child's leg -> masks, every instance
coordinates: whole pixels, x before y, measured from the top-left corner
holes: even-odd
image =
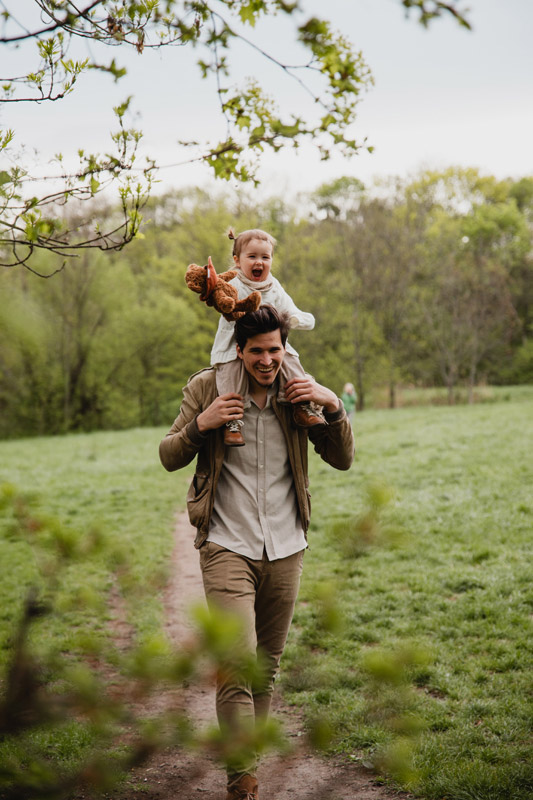
[[[248,383],[248,378],[241,359],[237,358],[229,362],[215,364],[215,374],[217,391],[219,395],[235,392],[241,394],[245,403],[245,407],[249,406]]]
[[[293,404],[293,419],[296,424],[303,427],[309,427],[319,424],[324,424],[325,420],[320,406],[312,402],[300,403]],[[297,356],[287,353],[284,358],[280,372],[280,387],[278,393],[278,401],[281,403],[288,403],[285,394],[285,385],[288,380],[297,377],[305,377],[306,374]]]
[[[241,394],[245,403],[245,407],[250,404],[248,393],[248,379],[241,359],[237,358],[232,361],[215,365],[215,375],[217,390],[219,395],[235,392]],[[243,446],[245,442],[242,434],[243,420],[234,420],[227,423],[224,430],[224,443],[229,446]]]
[[[286,403],[288,402],[285,397],[285,384],[291,379],[297,377],[305,377],[306,374],[302,366],[298,357],[290,353],[286,353],[281,366],[279,384],[278,401],[282,403]]]

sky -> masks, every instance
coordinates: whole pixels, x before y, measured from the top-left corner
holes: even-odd
[[[422,168],[444,169],[450,166],[474,167],[500,178],[533,175],[533,0],[467,0],[473,32],[460,27],[450,17],[437,20],[427,29],[421,28],[413,11],[408,19],[398,0],[301,0],[303,12],[297,19],[273,18],[245,33],[286,63],[301,63],[304,53],[295,42],[294,27],[312,15],[325,16],[362,52],[373,73],[375,85],[364,94],[353,133],[375,149],[372,155],[364,150],[350,160],[338,157],[322,163],[312,145],[263,158],[258,195],[291,195],[316,189],[320,184],[348,174],[368,184],[376,178],[413,175]],[[111,108],[131,94],[135,115],[130,121],[144,131],[143,147],[163,166],[157,191],[188,185],[214,186],[212,175],[206,165],[183,166],[187,153],[177,144],[180,139],[217,137],[223,130],[217,116],[217,102],[213,83],[202,81],[194,64],[200,53],[184,48],[145,50],[142,56],[117,48],[105,55],[128,67],[128,77],[117,84],[101,73],[81,78],[78,89],[61,103],[11,104],[1,111],[0,125],[16,129],[18,143],[26,143],[28,155],[32,150],[41,169],[48,171],[50,158],[60,150],[68,160],[81,147],[92,152],[109,148],[109,131],[115,127]],[[255,76],[284,110],[310,111],[307,97],[278,68],[261,60],[249,47],[240,44],[231,56],[235,77]],[[28,61],[28,48],[11,51],[0,51],[0,78],[11,74]],[[17,15],[22,16],[32,0],[16,0]]]

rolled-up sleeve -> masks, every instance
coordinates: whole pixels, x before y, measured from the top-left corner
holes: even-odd
[[[274,304],[278,311],[283,311],[288,313],[290,317],[291,329],[310,330],[314,329],[315,324],[315,317],[309,312],[305,312],[298,308],[290,296],[285,291],[278,282],[276,289],[277,298]]]

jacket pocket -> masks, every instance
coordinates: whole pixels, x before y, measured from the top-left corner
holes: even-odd
[[[211,480],[209,473],[197,472],[193,477],[187,495],[187,506],[190,523],[197,528],[203,528],[207,522],[209,513]]]

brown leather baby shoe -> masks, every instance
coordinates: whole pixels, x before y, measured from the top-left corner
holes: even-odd
[[[296,425],[302,427],[311,427],[320,424],[325,424],[325,420],[319,411],[316,411],[310,403],[298,403],[293,405],[293,418]]]
[[[245,446],[245,441],[241,431],[243,424],[242,420],[232,420],[226,424],[224,432],[224,444],[230,446]]]
[[[244,774],[236,782],[228,785],[226,800],[259,800],[258,787],[258,782],[256,777],[248,774]]]

